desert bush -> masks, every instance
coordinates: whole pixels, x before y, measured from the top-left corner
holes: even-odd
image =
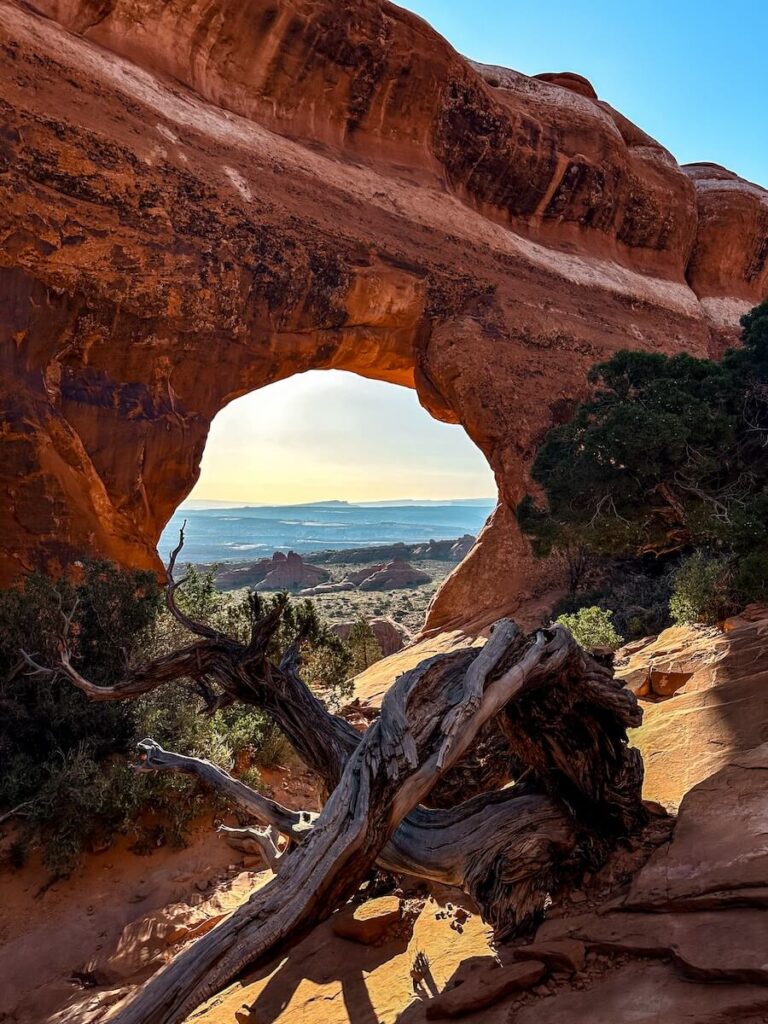
[[[346,643],[352,655],[352,671],[356,674],[365,670],[383,657],[382,650],[370,624],[364,617],[360,616],[353,625]]]
[[[732,559],[710,555],[703,551],[697,551],[681,563],[673,575],[673,583],[670,601],[670,613],[677,624],[701,623],[714,624],[736,611],[742,603],[736,589],[734,564]]]
[[[596,606],[605,611],[613,611],[613,623],[619,634],[629,640],[659,633],[672,624],[669,608],[672,568],[663,561],[652,557],[644,559],[615,559],[609,558],[591,559],[588,576],[580,589],[558,602],[553,613],[555,618],[564,614],[573,614],[586,607]]]
[[[679,354],[671,357],[656,353],[623,351],[591,370],[592,398],[578,407],[572,420],[549,431],[537,454],[531,475],[544,492],[545,504],[528,495],[518,507],[518,522],[539,555],[582,549],[613,557],[635,557],[651,552],[663,560],[678,561],[681,551],[712,552],[732,561],[734,592],[742,602],[765,599],[768,587],[763,569],[768,561],[768,300],[741,319],[743,346],[728,352],[721,362]],[[710,610],[696,612],[677,603],[678,614],[712,614]],[[705,575],[702,562],[696,570],[700,579]]]
[[[78,604],[71,631],[72,652],[81,670],[96,682],[106,685],[117,680],[131,656],[146,648],[158,612],[160,595],[153,574],[124,572],[102,562],[84,566],[79,581],[52,581],[40,576],[30,576],[23,584],[0,593],[0,757],[5,769],[0,775],[0,806],[12,806],[32,797],[49,778],[54,765],[76,753],[96,760],[126,747],[133,737],[133,714],[130,705],[93,703],[62,678],[29,674],[19,654],[23,648],[44,664],[56,664],[63,612]]]
[[[574,638],[581,646],[590,651],[603,648],[611,650],[616,650],[624,643],[624,639],[617,631],[613,623],[613,615],[611,611],[592,606],[579,609],[576,613],[562,615],[555,621],[570,631]]]
[[[131,661],[159,656],[190,643],[190,635],[161,605],[161,595],[153,574],[124,571],[103,562],[84,565],[76,579],[53,581],[40,576],[29,577],[23,585],[0,593],[0,800],[0,809],[24,805],[23,831],[14,843],[14,863],[21,863],[29,846],[40,843],[45,863],[56,876],[70,872],[84,850],[102,848],[118,833],[132,835],[135,848],[143,853],[162,843],[182,843],[190,822],[214,799],[195,780],[182,776],[135,772],[126,762],[139,740],[149,736],[180,753],[207,758],[226,770],[258,777],[258,767],[286,763],[291,749],[271,721],[260,710],[243,705],[221,709],[211,716],[199,714],[201,698],[191,681],[168,684],[134,701],[98,703],[89,700],[64,677],[30,674],[19,653],[23,648],[41,664],[56,665],[64,612],[75,608],[69,633],[73,660],[83,675],[104,686],[116,682]],[[306,676],[329,706],[339,702],[349,690],[351,655],[339,638],[317,616],[310,602],[288,606],[273,653],[277,656],[303,629]],[[267,599],[245,594],[226,596],[215,590],[212,573],[191,570],[176,599],[185,612],[243,640],[248,636],[254,601],[264,611],[282,597]]]

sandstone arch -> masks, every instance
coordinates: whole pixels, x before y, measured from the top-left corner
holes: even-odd
[[[53,571],[86,553],[131,564],[158,566],[154,545],[166,520],[192,486],[209,423],[222,404],[237,395],[305,369],[335,367],[413,386],[431,414],[462,423],[496,472],[501,502],[480,543],[434,604],[429,625],[477,627],[509,612],[544,585],[515,531],[512,516],[537,438],[578,393],[587,366],[623,346],[714,353],[733,335],[738,316],[768,292],[766,193],[718,167],[680,168],[669,153],[569,75],[537,79],[468,63],[419,19],[383,1],[208,0],[169,4],[156,0],[35,0],[33,6],[0,0],[0,88],[5,122],[0,140],[0,310],[3,428],[0,576],[4,582],[39,565]]]

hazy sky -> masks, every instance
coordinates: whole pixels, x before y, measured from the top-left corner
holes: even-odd
[[[768,4],[761,0],[623,0],[538,0],[534,3],[504,0],[410,0],[402,5],[427,18],[460,52],[480,61],[508,66],[530,74],[546,71],[575,71],[589,78],[601,96],[669,148],[681,163],[703,160],[721,163],[747,178],[768,186],[768,132],[765,127],[768,101]],[[234,402],[215,419],[204,458],[201,478],[191,497],[256,502],[298,502],[324,499],[371,500],[407,497],[475,497],[495,495],[494,481],[485,461],[460,428],[433,422],[410,391],[345,374],[315,372],[292,378]]]
[[[261,503],[287,503],[334,499],[355,501],[412,498],[495,497],[494,479],[481,453],[468,438],[461,427],[435,422],[419,404],[414,391],[338,371],[312,371],[267,387],[233,402],[215,418],[203,459],[201,477],[191,497]]]

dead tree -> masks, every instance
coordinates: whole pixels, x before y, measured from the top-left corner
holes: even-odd
[[[59,670],[93,700],[122,700],[142,695],[171,680],[189,678],[199,685],[209,709],[239,700],[266,710],[306,764],[318,775],[329,795],[321,814],[291,811],[257,793],[207,761],[166,752],[150,739],[139,745],[145,770],[183,771],[197,776],[241,805],[266,827],[236,831],[231,840],[260,847],[276,876],[232,916],[179,955],[116,1014],[119,1024],[177,1024],[246,968],[329,915],[352,896],[373,866],[461,887],[472,896],[500,939],[529,924],[550,896],[600,865],[617,840],[644,825],[641,757],[627,745],[626,729],[639,724],[642,716],[636,701],[559,626],[527,637],[506,619],[497,623],[486,645],[428,659],[397,679],[383,700],[380,717],[361,735],[341,718],[330,714],[300,678],[301,634],[278,662],[267,655],[285,606],[280,600],[266,614],[255,597],[250,639],[244,644],[186,616],[176,605],[172,574],[184,535],[169,563],[167,597],[168,609],[199,639],[189,647],[134,669],[112,687],[97,687],[79,675],[64,641]],[[517,767],[509,784],[462,799],[473,750],[506,744],[505,765]],[[447,792],[454,777],[456,794],[454,806],[430,807],[430,794],[440,782]],[[498,773],[481,771],[482,778],[498,780]],[[34,671],[45,670],[28,659]]]

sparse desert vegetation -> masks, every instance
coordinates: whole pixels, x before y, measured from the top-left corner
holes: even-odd
[[[423,625],[428,605],[440,584],[456,566],[455,562],[431,560],[413,560],[409,564],[431,576],[430,582],[409,588],[374,592],[358,590],[318,596],[310,598],[317,609],[319,615],[330,623],[353,621],[361,617],[369,621],[377,618],[390,617],[412,635],[417,634]],[[357,561],[326,565],[334,581],[340,581],[349,574],[365,568],[369,564]]]

